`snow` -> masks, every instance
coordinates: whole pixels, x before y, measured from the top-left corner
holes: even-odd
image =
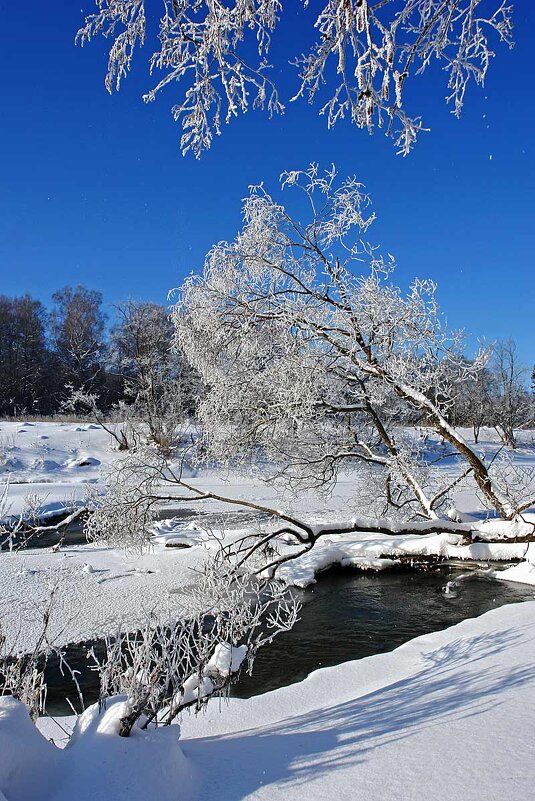
[[[478,539],[493,540],[505,540],[519,537],[519,538],[533,535],[535,528],[535,515],[526,513],[522,516],[522,520],[507,521],[499,520],[489,520],[479,524],[474,527],[477,532]]]
[[[246,645],[236,646],[232,646],[232,644],[225,642],[218,645],[214,651],[214,653],[207,664],[205,672],[209,675],[219,675],[225,677],[229,676],[229,674],[237,672],[240,668],[247,654],[248,649]]]
[[[535,585],[535,544],[531,543],[528,547],[525,554],[525,559],[518,564],[503,570],[498,570],[492,571],[491,575],[496,579],[521,583]]]
[[[94,457],[85,455],[81,455],[74,458],[69,459],[64,463],[64,467],[68,469],[74,468],[85,467],[91,467],[100,465],[100,461]]]
[[[294,801],[328,799],[371,798],[376,801],[451,801],[452,797],[470,801],[532,798],[534,774],[531,704],[535,701],[533,638],[535,634],[535,602],[504,607],[441,632],[420,637],[391,652],[315,672],[300,684],[247,700],[232,699],[219,716],[214,710],[198,721],[186,717],[182,724],[183,754],[204,766],[200,796],[204,801],[248,799],[252,801]]]
[[[334,543],[330,542],[324,545],[318,544],[310,551],[302,556],[282,565],[278,572],[278,577],[288,585],[304,588],[316,582],[315,575],[337,564],[345,566],[378,571],[394,566],[397,562],[392,559],[381,558],[373,554],[367,554],[366,544],[348,540]]]
[[[62,481],[54,482],[23,482],[16,484],[10,482],[7,506],[2,516],[4,519],[18,517],[23,511],[27,505],[28,497],[32,496],[38,498],[39,512],[39,519],[43,521],[64,514],[74,511],[78,508],[86,505],[87,497],[88,483],[97,483],[88,479],[75,483]]]
[[[168,545],[176,547],[180,546],[187,547],[211,542],[213,539],[208,531],[201,529],[193,523],[184,525],[180,518],[174,517],[174,518],[158,521],[153,525],[152,530],[153,534],[152,539],[153,543]]]
[[[98,705],[91,707],[78,719],[72,741],[63,751],[45,740],[31,723],[23,705],[10,699],[0,699],[0,791],[7,801],[141,801],[152,797],[161,801],[180,801],[191,796],[194,774],[194,768],[182,753],[178,741],[179,727],[149,733],[134,727],[131,737],[123,738],[117,734],[120,719],[128,710],[124,698],[119,697],[99,714]]]
[[[463,545],[461,536],[447,532],[439,534],[418,535],[414,536],[370,534],[364,533],[334,536],[325,541],[320,539],[312,550],[282,565],[277,575],[288,584],[304,588],[314,583],[317,574],[334,565],[351,566],[363,569],[380,570],[398,565],[401,557],[418,557],[435,556],[447,559],[485,561],[522,559],[526,552],[526,543],[493,543],[479,542]]]
[[[535,702],[534,656],[535,602],[501,608],[444,631],[413,640],[393,652],[315,672],[302,683],[247,700],[212,701],[203,716],[184,716],[180,726],[144,731],[135,726],[131,738],[118,737],[118,722],[129,709],[125,698],[114,699],[102,710],[92,706],[78,719],[71,743],[62,750],[45,739],[64,746],[65,734],[49,719],[39,720],[42,737],[19,702],[0,698],[0,801],[205,801],[288,801],[371,798],[375,801],[429,801],[531,798],[535,775],[530,712]],[[215,542],[212,534],[231,538],[253,533],[250,511],[235,509],[230,515],[223,503],[211,502],[200,506],[201,516],[193,523],[183,511],[154,525],[152,550],[139,557],[95,544],[0,553],[2,620],[9,641],[22,650],[32,649],[51,587],[58,586],[49,635],[59,645],[115,633],[118,626],[137,628],[155,607],[173,617],[184,587]],[[500,580],[535,584],[535,546],[507,541],[533,532],[534,515],[510,524],[486,519],[475,495],[460,490],[450,517],[477,531],[479,541],[468,544],[445,523],[441,533],[410,535],[393,526],[391,534],[333,532],[341,521],[356,520],[351,504],[355,491],[354,475],[342,474],[332,496],[325,499],[310,492],[293,505],[256,479],[205,472],[195,479],[202,488],[279,507],[305,517],[318,529],[332,528],[311,551],[280,568],[285,582],[304,588],[315,581],[317,574],[335,564],[370,570],[389,569],[403,559],[425,555],[481,561],[520,559],[519,565],[486,573]],[[19,514],[28,495],[39,496],[42,518],[83,505],[89,484],[99,490],[108,464],[120,457],[106,433],[97,425],[0,423],[0,476],[9,477],[8,515]],[[230,672],[238,670],[247,656],[246,648],[219,643],[202,677],[194,676],[183,685],[183,698],[200,698]],[[529,466],[535,463],[529,434],[514,458]],[[491,431],[481,431],[481,453],[495,454],[496,442]],[[302,548],[285,536],[277,543],[283,555]],[[454,474],[458,466],[446,457],[439,468]],[[62,720],[61,725],[72,728],[74,720]]]
[[[533,534],[535,526],[535,515],[527,513],[518,520],[504,520],[497,518],[480,521],[474,516],[467,515],[454,510],[449,510],[449,520],[439,519],[413,521],[407,522],[388,519],[375,519],[364,517],[355,517],[350,520],[338,519],[329,523],[321,522],[311,526],[313,533],[344,531],[374,529],[382,529],[391,534],[402,534],[407,531],[425,533],[431,528],[440,528],[441,531],[454,533],[460,530],[468,535],[472,532],[478,539],[487,541],[504,540],[527,537]]]
[[[141,556],[129,555],[94,544],[66,547],[56,553],[43,549],[26,550],[11,554],[5,552],[0,555],[0,576],[3,598],[2,621],[9,646],[16,643],[17,650],[28,651],[33,648],[41,626],[42,615],[35,612],[45,607],[52,587],[57,585],[49,629],[50,638],[58,645],[87,640],[116,633],[119,626],[132,630],[144,624],[151,610],[158,607],[172,617],[180,598],[176,591],[192,581],[192,571],[205,557],[206,551],[201,547],[184,550],[165,549],[160,545]]]
[[[181,587],[193,580],[192,570],[206,557],[207,549],[216,546],[215,536],[235,537],[260,531],[260,524],[244,529],[255,518],[252,512],[211,500],[186,511],[177,504],[176,516],[153,525],[153,550],[139,557],[97,545],[64,546],[58,553],[43,549],[28,549],[15,554],[0,553],[0,579],[4,600],[2,619],[10,644],[16,641],[20,650],[32,649],[40,624],[40,615],[35,612],[45,604],[52,587],[59,583],[51,624],[51,634],[58,645],[114,634],[120,624],[130,629],[143,625],[150,610],[159,607],[173,614]],[[95,424],[0,422],[0,477],[9,478],[8,504],[3,516],[20,514],[28,495],[39,498],[41,518],[72,510],[86,503],[88,486],[97,490],[103,486],[106,470],[113,461],[121,457],[108,433]],[[443,521],[444,533],[407,536],[400,526],[386,520],[395,536],[372,534],[323,535],[311,552],[282,567],[281,576],[288,583],[304,588],[315,581],[316,574],[335,564],[376,571],[393,567],[401,557],[438,555],[449,559],[468,559],[480,561],[524,559],[527,545],[507,542],[508,537],[532,533],[535,516],[526,513],[518,524],[482,519],[482,508],[477,498],[463,490],[457,499],[451,516],[478,530],[478,539],[501,537],[504,542],[461,544],[459,535],[447,531],[452,522]],[[343,472],[331,496],[326,498],[312,491],[295,500],[280,497],[276,488],[262,484],[256,476],[246,477],[206,470],[194,479],[197,487],[279,508],[284,500],[284,511],[302,516],[318,530],[366,523],[366,518],[356,518],[351,506],[355,491],[355,475]],[[535,463],[531,432],[520,432],[516,459],[528,466]],[[484,458],[492,458],[498,446],[495,431],[482,429],[479,447]],[[526,565],[512,573],[500,572],[499,579],[516,581],[531,574]],[[434,457],[442,446],[436,435],[426,432],[426,446]],[[443,458],[439,463],[444,471],[459,471],[455,459]],[[282,554],[296,549],[284,536],[278,543]],[[471,432],[462,429],[460,433],[466,440]],[[421,434],[416,428],[411,435],[417,437]],[[197,510],[201,515],[191,520]]]
[[[235,646],[227,642],[222,642],[215,647],[214,652],[206,665],[202,674],[194,673],[185,680],[180,691],[175,695],[172,705],[177,707],[187,705],[211,695],[216,687],[221,687],[232,673],[238,672],[247,655],[248,649],[247,645]]]
[[[62,756],[54,746],[41,736],[38,730],[31,722],[26,707],[12,698],[0,698],[0,801],[29,801],[34,798],[33,777],[37,777],[40,784],[52,786],[55,782]],[[29,763],[31,759],[31,770]]]
[[[50,422],[26,423],[0,421],[0,480],[9,480],[9,508],[0,512],[5,517],[20,515],[29,494],[39,497],[41,508],[40,515],[43,519],[72,510],[85,502],[88,484],[99,485],[102,479],[102,471],[117,458],[117,453],[112,448],[112,437],[99,426],[92,424],[80,425]]]
[[[445,801],[460,797],[465,801],[531,799],[535,775],[531,713],[535,702],[534,638],[535,634],[535,601],[502,607],[441,632],[422,636],[391,652],[317,671],[299,684],[246,700],[236,698],[220,706],[216,700],[201,716],[184,715],[179,731],[177,726],[145,732],[135,728],[131,739],[117,737],[117,722],[126,709],[120,697],[101,714],[95,705],[79,720],[73,742],[62,751],[44,740],[47,736],[61,741],[62,732],[49,718],[38,721],[44,737],[39,737],[20,705],[8,699],[0,700],[0,791],[8,801],[146,801],[147,797],[165,801],[288,801],[371,798],[375,801]]]

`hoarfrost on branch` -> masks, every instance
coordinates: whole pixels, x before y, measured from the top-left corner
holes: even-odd
[[[292,101],[301,97],[318,104],[320,114],[326,115],[329,128],[347,116],[359,129],[385,128],[400,153],[407,155],[423,127],[422,118],[406,110],[405,91],[409,77],[425,72],[435,60],[447,73],[447,102],[452,103],[454,115],[460,116],[470,78],[482,85],[494,53],[488,37],[512,46],[512,6],[491,0],[324,0],[317,14],[315,4],[302,0],[305,16],[315,26],[316,40],[307,53],[292,56],[299,77]],[[223,123],[252,107],[267,110],[270,116],[285,111],[267,61],[273,34],[281,18],[286,25],[295,11],[278,0],[164,0],[158,31],[159,46],[150,59],[150,73],[158,71],[162,76],[143,99],[152,102],[158,92],[169,84],[179,82],[183,94],[172,109],[174,119],[182,122],[181,150],[185,153],[192,150],[197,157],[212,144],[214,134],[220,134]],[[108,91],[118,90],[131,67],[135,51],[145,43],[147,28],[158,4],[141,0],[96,0],[97,12],[87,16],[76,38],[82,45],[100,33],[112,40],[105,83]]]

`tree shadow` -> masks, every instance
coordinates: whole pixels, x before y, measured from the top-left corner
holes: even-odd
[[[511,667],[481,664],[482,660],[529,641],[520,628],[458,639],[423,656],[426,667],[409,676],[347,702],[289,717],[280,722],[230,734],[182,741],[182,750],[195,762],[201,763],[206,781],[199,796],[205,801],[224,797],[226,801],[242,799],[261,786],[305,783],[332,770],[355,765],[368,759],[371,751],[412,736],[422,730],[480,714],[505,702],[499,697],[503,692],[535,681],[534,663]]]

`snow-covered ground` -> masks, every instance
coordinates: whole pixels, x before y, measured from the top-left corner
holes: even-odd
[[[204,801],[251,799],[258,801],[301,801],[305,794],[307,799],[372,799],[376,801],[467,801],[525,799],[532,797],[535,777],[531,706],[535,699],[535,603],[506,606],[446,630],[416,639],[389,653],[315,672],[300,684],[244,701],[232,700],[219,716],[213,707],[200,721],[185,719],[182,729],[184,755],[196,764],[202,764],[204,774],[199,796]]]
[[[131,631],[143,624],[153,610],[159,609],[165,618],[166,610],[172,618],[181,596],[174,593],[194,578],[193,570],[205,553],[201,548],[164,550],[162,545],[141,556],[129,556],[119,551],[92,545],[66,547],[59,554],[43,549],[0,554],[0,580],[2,588],[2,623],[9,647],[15,643],[18,650],[32,651],[42,626],[42,616],[52,588],[56,587],[48,635],[58,645],[92,639],[116,632],[119,626]]]
[[[535,774],[531,712],[535,703],[535,602],[503,607],[449,629],[415,639],[392,652],[318,671],[299,684],[246,700],[212,701],[205,714],[183,718],[179,740],[177,726],[146,733],[139,731],[126,740],[115,733],[121,709],[114,705],[101,715],[92,707],[80,722],[73,742],[63,751],[45,739],[51,737],[61,746],[65,734],[48,719],[38,721],[45,738],[36,731],[23,709],[11,700],[0,701],[0,801],[123,801],[243,801],[310,801],[368,799],[375,801],[466,801],[532,799]],[[69,729],[73,720],[64,719],[61,724]]]
[[[535,602],[504,607],[444,631],[415,639],[395,651],[315,672],[302,683],[247,700],[213,701],[201,717],[184,717],[180,741],[177,726],[121,738],[116,733],[121,706],[112,704],[104,714],[91,707],[79,721],[72,743],[63,751],[49,742],[31,725],[24,709],[11,699],[0,699],[0,801],[140,801],[150,797],[163,801],[289,801],[370,798],[374,801],[434,801],[530,798],[535,778],[530,711],[535,701],[534,654]],[[199,520],[185,512],[156,524],[152,551],[137,557],[95,544],[65,546],[58,553],[46,548],[0,553],[1,614],[9,641],[23,650],[33,647],[51,587],[57,586],[50,633],[59,645],[115,632],[118,624],[134,629],[155,607],[173,616],[183,586],[195,579],[194,570],[214,545],[205,528],[225,528],[225,537],[238,536],[253,523],[250,512],[211,502],[201,505]],[[119,456],[106,432],[90,424],[0,422],[0,478],[9,479],[6,516],[19,515],[29,495],[46,518],[84,503],[88,485],[98,489],[105,484],[105,469]],[[323,569],[337,563],[373,570],[385,569],[400,559],[423,554],[477,560],[522,559],[518,565],[493,572],[496,579],[535,583],[535,546],[480,542],[463,546],[458,535],[447,532],[422,536],[362,534],[325,535],[312,551],[282,568],[286,582],[307,587]],[[295,501],[277,498],[277,491],[254,478],[205,472],[194,479],[201,488],[284,508],[311,521],[331,522],[351,518],[355,481],[351,474],[342,475],[330,498],[309,493]],[[458,510],[482,518],[482,506],[475,495],[463,489],[455,500]],[[515,459],[527,467],[535,465],[532,435],[527,431]],[[40,719],[41,730],[60,745],[64,733],[48,719]],[[490,456],[498,447],[493,432],[483,432],[480,450]],[[456,462],[444,457],[439,468],[455,475]],[[283,554],[297,546],[282,539],[278,545]],[[429,442],[430,452],[436,453],[441,443]]]
[[[9,501],[3,517],[19,515],[24,507],[27,496],[39,497],[40,515],[44,518],[71,509],[84,501],[89,485],[99,485],[104,470],[118,455],[114,450],[111,436],[98,425],[90,423],[22,422],[0,421],[0,481],[9,481]]]
[[[9,481],[9,506],[5,514],[19,515],[26,496],[38,496],[42,501],[42,516],[59,513],[62,508],[68,509],[85,498],[88,485],[102,486],[107,468],[112,462],[121,457],[111,436],[95,423],[29,422],[0,421],[0,482]],[[342,473],[332,495],[326,498],[316,493],[305,493],[296,501],[289,497],[283,499],[285,511],[305,512],[308,519],[324,519],[327,513],[345,517],[351,516],[356,487],[354,474]],[[280,499],[280,489],[264,485],[259,479],[220,472],[206,471],[196,476],[196,484],[203,489],[218,489],[231,495],[273,504]],[[452,477],[458,475],[459,469],[456,459],[450,456],[451,448],[433,433],[426,430],[414,429],[409,434],[419,441],[423,456],[433,460],[438,468]],[[514,454],[515,463],[535,473],[535,431],[518,432],[519,446]],[[482,429],[477,451],[488,460],[494,457],[502,447],[493,429]],[[455,502],[461,512],[483,514],[484,506],[473,492],[459,489]],[[468,429],[459,429],[468,441],[472,438]],[[225,508],[220,504],[212,503],[208,508],[215,510]]]
[[[231,513],[223,504],[211,501],[189,510],[193,516],[198,509],[202,514],[196,524],[194,516],[161,521],[156,527],[153,551],[137,557],[96,544],[66,546],[57,554],[48,549],[29,549],[15,553],[0,552],[0,582],[3,594],[2,623],[10,642],[24,650],[31,649],[40,630],[43,606],[53,586],[59,585],[52,613],[50,633],[58,645],[114,633],[119,625],[133,628],[144,623],[148,612],[157,607],[172,615],[178,601],[176,590],[195,579],[192,569],[200,563],[213,543],[201,526],[208,524],[217,530],[223,523],[219,513],[225,513],[226,536],[239,536],[243,527],[251,523],[251,512],[234,508]],[[88,484],[98,488],[104,483],[107,466],[120,457],[109,434],[92,423],[21,423],[4,421],[0,423],[0,478],[9,479],[8,498],[4,516],[19,514],[28,495],[38,497],[44,517],[83,503]],[[323,537],[311,552],[282,568],[281,575],[288,583],[304,587],[314,582],[316,574],[334,564],[351,565],[357,568],[378,570],[390,567],[400,557],[437,554],[452,559],[528,559],[519,566],[495,574],[500,579],[535,583],[535,547],[522,544],[459,544],[460,536],[447,533],[422,536],[352,535]],[[310,492],[296,499],[283,498],[285,510],[303,515],[309,521],[330,521],[351,517],[356,478],[344,473],[328,498]],[[194,479],[198,487],[273,506],[281,504],[274,487],[262,484],[258,479],[206,471]],[[531,432],[524,432],[516,458],[525,464],[535,464]],[[463,491],[456,504],[464,513],[481,514],[481,504],[475,495]],[[496,453],[496,436],[489,430],[483,432],[480,449],[487,454]],[[456,471],[456,465],[446,459],[439,461],[442,470]],[[436,456],[442,446],[430,438],[429,451]],[[282,541],[278,545],[283,553],[293,547]],[[192,546],[187,548],[168,548],[166,544]]]

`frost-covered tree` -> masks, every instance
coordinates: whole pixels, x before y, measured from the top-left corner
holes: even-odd
[[[177,426],[193,414],[200,391],[200,382],[183,355],[172,348],[173,328],[168,311],[165,307],[149,302],[136,302],[131,300],[117,306],[118,322],[111,331],[109,348],[111,369],[123,379],[125,401],[129,408],[130,419],[147,425],[151,439],[161,447],[168,448],[176,438]]]
[[[492,397],[493,422],[505,444],[511,447],[516,447],[515,429],[528,424],[533,417],[533,409],[532,400],[526,386],[526,378],[527,370],[520,362],[517,351],[516,345],[512,339],[497,341],[494,346],[490,365],[494,384],[494,391]]]
[[[383,257],[365,236],[374,218],[362,186],[353,177],[339,182],[334,168],[322,174],[314,164],[307,170],[284,173],[281,186],[302,196],[295,213],[274,198],[261,186],[253,187],[244,204],[244,227],[233,242],[220,242],[209,252],[202,275],[187,279],[174,312],[177,340],[210,388],[199,409],[207,454],[219,459],[257,458],[260,454],[276,467],[276,475],[295,486],[330,486],[343,463],[358,464],[370,474],[364,483],[387,509],[434,518],[452,487],[438,483],[421,456],[414,438],[400,425],[415,414],[438,432],[465,464],[464,476],[470,475],[487,504],[504,518],[512,518],[518,510],[493,479],[490,469],[447,420],[454,396],[452,380],[457,384],[478,374],[485,358],[469,363],[463,358],[461,334],[449,332],[438,306],[432,281],[415,280],[406,294],[390,282],[394,257]],[[356,487],[355,494],[376,512],[364,491]],[[376,477],[384,489],[378,493]]]
[[[154,0],[95,0],[97,11],[87,16],[76,38],[83,45],[100,33],[111,40],[105,85],[109,92],[119,88],[131,67],[135,51],[146,43],[147,32],[158,29],[158,45],[149,62],[150,73],[160,74],[155,86],[143,96],[145,101],[153,101],[160,90],[171,84],[178,84],[178,99],[171,112],[182,124],[181,150],[199,155],[212,144],[213,135],[221,132],[222,124],[251,107],[265,109],[271,116],[284,110],[268,60],[271,41],[279,24],[295,26],[294,40],[298,42],[310,29],[316,39],[307,53],[292,52],[296,91],[291,99],[305,98],[327,117],[329,128],[344,118],[371,132],[375,127],[383,127],[401,153],[408,154],[424,124],[410,109],[406,97],[409,79],[426,71],[436,61],[447,73],[447,99],[455,116],[460,116],[470,79],[482,85],[493,55],[493,41],[512,45],[512,6],[498,0],[299,0],[163,0],[163,7]]]
[[[482,426],[494,426],[494,407],[493,400],[495,393],[495,382],[488,364],[472,374],[471,380],[463,381],[456,384],[456,388],[453,412],[453,418],[456,425],[471,426],[475,444],[478,444],[480,434]]]

